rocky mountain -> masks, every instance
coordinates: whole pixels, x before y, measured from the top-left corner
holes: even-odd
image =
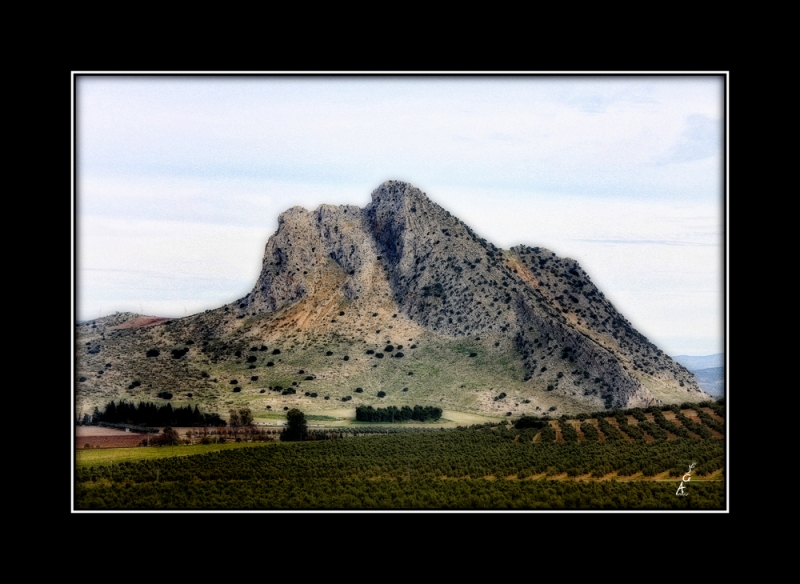
[[[322,205],[312,212],[296,206],[280,215],[277,230],[267,243],[260,275],[251,292],[236,302],[186,318],[168,320],[123,313],[76,325],[76,375],[78,410],[87,411],[111,398],[160,401],[169,393],[176,405],[195,404],[214,412],[245,404],[259,411],[296,406],[313,411],[365,405],[431,404],[451,409],[491,414],[589,411],[709,399],[689,372],[637,332],[603,295],[577,263],[541,247],[518,246],[504,251],[476,235],[469,227],[408,183],[390,180],[376,188],[367,207]]]

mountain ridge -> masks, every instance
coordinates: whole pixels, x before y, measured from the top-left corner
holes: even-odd
[[[520,245],[502,251],[410,184],[400,181],[386,181],[373,191],[367,207],[323,205],[312,211],[295,206],[278,215],[278,228],[266,244],[261,273],[249,294],[233,302],[197,315],[126,329],[108,327],[109,336],[132,339],[143,330],[141,343],[128,349],[142,353],[145,338],[155,346],[201,344],[201,351],[190,350],[174,360],[130,358],[119,352],[117,357],[147,376],[142,366],[158,363],[163,372],[149,383],[151,394],[159,383],[202,388],[209,398],[214,393],[207,382],[213,369],[236,370],[226,350],[247,351],[255,347],[291,344],[293,363],[309,362],[331,379],[327,389],[336,394],[336,383],[395,383],[399,375],[389,374],[403,358],[425,364],[426,378],[403,390],[420,401],[451,400],[452,404],[472,411],[497,412],[497,387],[514,386],[515,413],[524,413],[526,400],[541,412],[552,402],[573,410],[630,407],[708,399],[690,372],[653,345],[616,310],[574,260],[560,257],[546,248]],[[486,377],[487,388],[447,387],[447,399],[436,394],[436,381],[462,379],[446,359],[460,364],[461,352],[477,358],[468,365],[473,371],[482,362],[476,379],[503,362],[506,369]],[[357,346],[377,346],[369,353],[342,355],[346,368],[317,361],[319,350],[330,345],[355,353]],[[138,392],[110,385],[103,373],[93,394],[131,396]],[[199,383],[177,378],[182,359],[186,370],[209,369]],[[95,355],[83,354],[85,343],[78,343],[78,370],[88,371]],[[384,342],[393,358],[388,361],[375,357]],[[261,394],[249,400],[263,410],[268,399]],[[393,346],[414,343],[415,349],[407,355]],[[279,361],[271,361],[269,376],[275,382]],[[216,382],[217,401],[231,402]],[[181,331],[182,339],[164,334],[165,330]],[[246,368],[267,366],[256,358]],[[457,389],[476,392],[461,396]],[[314,381],[297,378],[295,384]]]

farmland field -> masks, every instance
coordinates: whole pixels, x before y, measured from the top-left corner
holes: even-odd
[[[675,421],[659,418],[665,426],[685,435],[665,439],[648,416],[643,423],[630,415],[622,419],[600,418],[582,426],[561,421],[545,422],[544,428],[517,429],[505,423],[427,430],[410,428],[405,432],[347,438],[334,431],[324,439],[301,442],[239,443],[81,451],[76,470],[75,506],[80,509],[584,509],[725,509],[724,441],[704,429],[702,416],[689,421],[682,411]],[[684,497],[675,495],[678,484],[692,462],[696,463]],[[678,423],[680,417],[694,428],[690,435]],[[662,438],[641,432],[636,422]],[[357,433],[361,429],[350,427],[346,432]]]

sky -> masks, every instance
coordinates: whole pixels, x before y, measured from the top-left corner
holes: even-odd
[[[541,246],[578,261],[596,285],[637,330],[669,355],[706,355],[723,352],[724,88],[723,76],[544,76],[540,75],[474,76],[123,76],[77,75],[75,87],[75,320],[82,321],[124,311],[171,317],[189,315],[236,300],[249,292],[258,277],[267,239],[277,230],[277,215],[296,204],[311,210],[324,203],[367,206],[372,191],[386,180],[408,181],[498,247]]]

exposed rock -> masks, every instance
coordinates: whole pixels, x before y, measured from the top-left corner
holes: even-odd
[[[338,392],[339,384],[386,384],[388,367],[411,369],[414,362],[430,363],[457,379],[466,366],[450,362],[464,352],[473,367],[482,367],[491,386],[466,388],[463,382],[439,395],[432,367],[414,377],[420,388],[392,392],[385,398],[447,406],[444,395],[460,408],[493,411],[497,385],[515,390],[514,398],[531,397],[530,408],[560,404],[559,411],[630,407],[708,399],[691,374],[638,333],[604,297],[574,260],[561,258],[545,248],[521,246],[501,251],[414,187],[401,181],[387,181],[374,190],[367,207],[322,205],[312,212],[297,206],[279,215],[278,229],[266,245],[261,274],[251,292],[242,299],[212,311],[162,323],[136,315],[99,319],[100,328],[78,327],[76,378],[93,371],[109,352],[119,355],[112,372],[79,385],[79,402],[89,405],[109,397],[134,396],[123,390],[133,376],[151,380],[146,397],[164,387],[199,391],[213,404],[223,399],[212,382],[199,374],[201,369],[212,377],[248,364],[234,353],[262,343],[284,349],[270,369],[276,380],[283,367],[300,367],[315,374],[297,378]],[[383,346],[393,344],[409,346],[402,359],[376,359]],[[178,360],[145,357],[146,349],[154,347],[187,355]],[[426,347],[438,347],[442,354],[414,350],[424,337]],[[356,406],[376,393],[372,390],[354,398]],[[255,387],[248,403],[275,398],[254,393]],[[297,403],[311,399],[297,394],[284,399]],[[506,369],[494,367],[492,359],[510,363]],[[271,378],[261,374],[259,383],[269,384]],[[191,349],[185,349],[186,340],[195,341]]]

